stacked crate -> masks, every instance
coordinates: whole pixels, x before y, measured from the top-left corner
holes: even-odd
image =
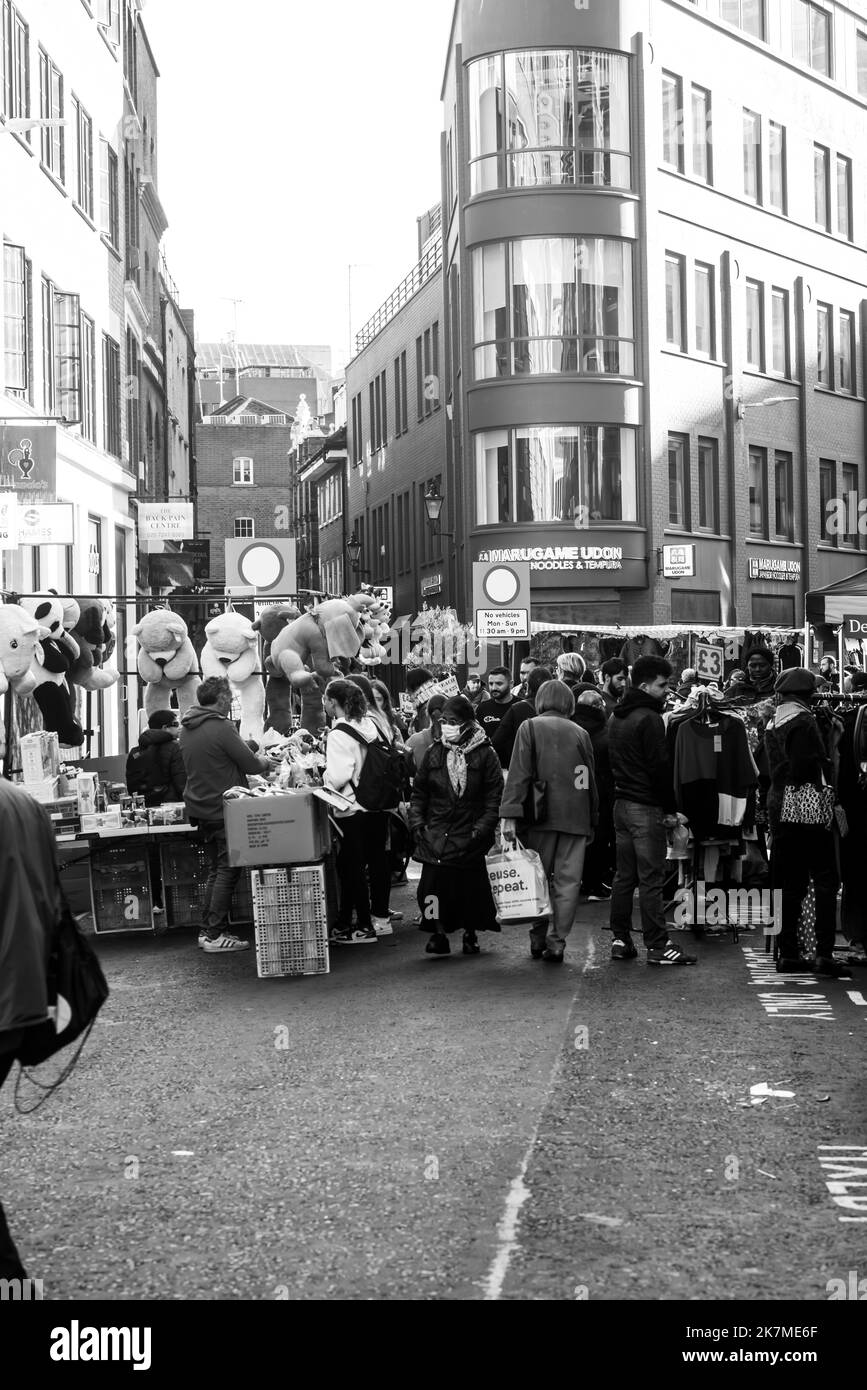
[[[93,906],[94,929],[97,934],[153,929],[152,897],[147,847],[143,841],[128,845],[120,845],[107,848],[93,848],[91,855],[91,886]]]
[[[329,974],[328,925],[334,914],[333,881],[330,861],[315,864],[257,870],[251,873],[256,947],[257,971],[259,977]]]
[[[167,837],[160,844],[160,860],[167,928],[174,928],[201,924],[204,892],[208,871],[208,861],[203,846],[195,839]]]

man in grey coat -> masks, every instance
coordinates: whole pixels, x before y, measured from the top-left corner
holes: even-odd
[[[530,932],[531,957],[561,964],[578,906],[585,851],[598,819],[598,800],[592,744],[587,732],[570,721],[574,710],[574,695],[562,681],[552,680],[542,684],[536,696],[536,715],[518,728],[500,810],[502,836],[514,839],[517,832],[523,845],[538,852],[550,884],[552,916],[534,920]],[[534,783],[546,784],[544,817],[536,824],[524,824],[524,808]]]

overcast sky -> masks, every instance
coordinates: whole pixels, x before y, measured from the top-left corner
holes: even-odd
[[[352,325],[355,332],[417,260],[416,217],[440,198],[439,138],[443,123],[439,98],[454,0],[241,0],[149,0],[142,15],[159,69],[159,191],[170,224],[163,246],[184,307],[195,309],[200,341],[223,339],[232,327],[233,307],[221,297],[238,297],[238,340],[331,344],[336,359],[345,359],[348,342],[348,265],[352,264]]]

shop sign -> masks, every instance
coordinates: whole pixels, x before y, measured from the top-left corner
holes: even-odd
[[[193,577],[195,581],[206,580],[210,578],[210,541],[206,539],[193,539],[181,541],[180,550],[181,555],[192,560],[193,570]]]
[[[799,582],[801,575],[801,563],[799,559],[760,556],[749,558],[749,579],[770,580],[789,582]]]
[[[662,546],[663,554],[663,577],[668,578],[695,577],[695,544],[687,545],[666,545]]]
[[[617,587],[647,587],[646,534],[643,530],[617,532],[613,543],[607,543],[607,532],[600,535],[598,542],[587,540],[580,544],[535,545],[529,544],[494,548],[486,545],[475,552],[478,562],[509,564],[526,563],[530,565],[534,587],[587,588],[610,586]],[[531,539],[525,531],[520,539]]]
[[[35,545],[46,544],[71,545],[74,541],[74,505],[67,503],[35,504],[25,502],[18,505],[18,541],[20,545]]]
[[[56,488],[56,426],[33,426],[24,419],[0,426],[0,490],[16,491],[20,498],[35,497],[39,494],[52,495]]]
[[[867,640],[867,615],[845,615],[843,619],[845,637],[863,640]]]
[[[17,550],[18,542],[17,494],[9,492],[0,494],[0,550]]]
[[[423,577],[421,581],[421,593],[423,597],[439,593],[442,588],[442,575],[438,573]]]
[[[138,503],[138,531],[139,541],[166,540],[177,541],[194,538],[194,509],[192,503]]]

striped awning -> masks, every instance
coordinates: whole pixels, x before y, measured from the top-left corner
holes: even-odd
[[[847,615],[862,617],[867,615],[867,569],[856,572],[840,581],[806,593],[806,616],[809,623],[840,626]]]

